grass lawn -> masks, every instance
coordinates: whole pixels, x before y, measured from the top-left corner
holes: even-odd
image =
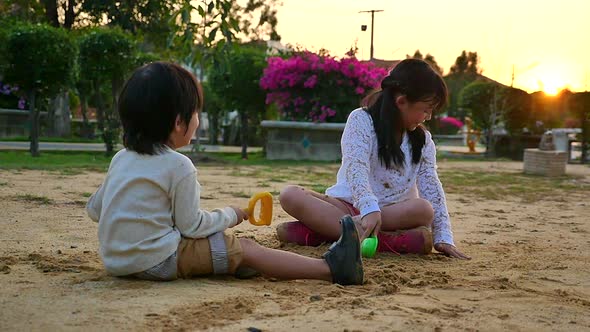
[[[78,137],[40,137],[39,140],[41,142],[48,142],[71,143],[103,143],[103,140],[100,138],[90,139]],[[30,138],[27,136],[17,136],[15,137],[4,137],[0,138],[0,142],[30,142]]]
[[[459,193],[476,198],[499,200],[506,196],[516,196],[527,202],[539,200],[545,195],[559,191],[590,191],[590,185],[578,177],[570,175],[559,177],[547,177],[528,175],[518,172],[502,172],[447,169],[438,170],[446,193]],[[201,153],[191,156],[199,168],[224,166],[231,169],[231,176],[254,178],[262,185],[272,183],[297,184],[323,193],[326,188],[334,184],[339,163],[335,162],[296,161],[277,161],[265,159],[261,152],[249,153],[249,159],[243,161],[238,153]],[[56,171],[63,175],[72,175],[90,171],[107,171],[111,158],[104,155],[104,152],[76,152],[60,151],[42,152],[40,157],[34,158],[26,151],[0,151],[0,169],[22,170],[27,169]],[[461,160],[451,159],[441,162],[450,163]]]

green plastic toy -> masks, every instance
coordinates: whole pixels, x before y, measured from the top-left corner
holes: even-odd
[[[363,257],[370,258],[374,257],[376,253],[378,245],[378,240],[376,236],[375,235],[371,235],[363,240],[361,246],[361,253]]]

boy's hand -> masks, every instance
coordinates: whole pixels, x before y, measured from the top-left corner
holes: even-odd
[[[235,226],[240,224],[243,220],[247,220],[248,219],[248,215],[246,211],[244,209],[232,206],[230,207],[233,208],[237,216],[237,222]]]

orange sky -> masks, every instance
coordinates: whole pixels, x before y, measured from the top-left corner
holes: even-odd
[[[423,54],[431,53],[446,73],[462,50],[477,51],[480,56],[484,75],[509,85],[511,80],[512,65],[516,68],[514,86],[531,92],[541,90],[553,93],[566,86],[575,91],[590,90],[590,0],[563,0],[557,1],[535,0],[405,0],[283,0],[283,5],[278,10],[278,30],[284,44],[299,44],[313,50],[326,47],[334,56],[341,56],[358,40],[359,58],[369,59],[370,51],[370,14],[359,14],[360,10],[381,9],[386,11],[375,14],[375,57],[385,59],[401,59],[419,49]],[[369,28],[366,32],[361,32],[361,24],[367,24]]]

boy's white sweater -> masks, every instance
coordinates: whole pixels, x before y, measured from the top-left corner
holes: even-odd
[[[144,271],[162,262],[176,251],[182,236],[192,238],[203,238],[237,224],[237,216],[234,210],[229,207],[208,212],[200,209],[200,186],[197,180],[197,171],[189,158],[168,148],[163,153],[156,155],[143,155],[124,149],[118,152],[113,158],[104,182],[90,198],[87,204],[87,213],[92,220],[98,223],[98,233],[100,248],[100,254],[107,271],[114,276],[122,276]]]

